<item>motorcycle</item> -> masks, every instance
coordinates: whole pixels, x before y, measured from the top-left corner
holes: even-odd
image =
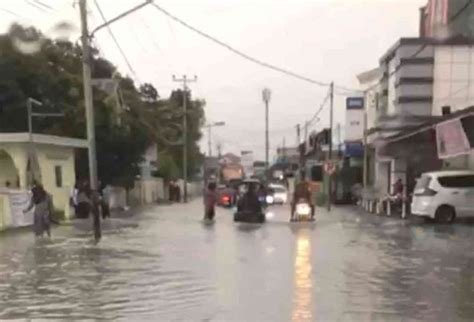
[[[311,216],[312,213],[310,204],[305,200],[300,199],[297,203],[295,207],[294,218],[293,216],[292,221],[310,221],[314,220]]]

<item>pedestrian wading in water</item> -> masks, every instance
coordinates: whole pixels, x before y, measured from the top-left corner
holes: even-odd
[[[50,227],[51,217],[53,210],[52,198],[45,190],[42,185],[36,184],[32,189],[32,196],[28,207],[24,211],[25,213],[29,211],[34,208],[34,215],[33,230],[36,237],[42,237],[46,233],[48,237],[51,237]]]
[[[206,192],[205,197],[204,204],[205,202],[205,214],[204,219],[209,220],[214,220],[215,212],[215,208],[217,200],[216,193],[216,183],[212,182],[208,184],[208,188]]]

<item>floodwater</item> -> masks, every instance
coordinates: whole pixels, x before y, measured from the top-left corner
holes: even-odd
[[[412,223],[393,218],[378,217],[360,213],[352,208],[336,208],[329,214],[318,208],[317,223],[287,223],[289,209],[285,207],[271,208],[275,216],[265,225],[234,225],[229,210],[219,209],[215,225],[206,225],[201,222],[202,202],[196,201],[186,205],[156,207],[130,218],[115,219],[105,224],[104,238],[99,245],[92,244],[83,224],[56,228],[52,240],[35,241],[29,232],[18,232],[0,235],[0,319],[41,319],[138,320],[237,321],[468,321],[474,320],[474,225],[456,224],[448,227]]]

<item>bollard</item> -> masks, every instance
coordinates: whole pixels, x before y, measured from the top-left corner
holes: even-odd
[[[387,216],[391,216],[391,206],[390,199],[387,198],[386,200],[387,204]]]
[[[376,214],[379,215],[380,215],[381,209],[381,204],[380,200],[377,200],[376,203]]]
[[[402,216],[401,214],[402,219],[405,219],[406,217],[406,203],[407,202],[403,201],[402,206]]]

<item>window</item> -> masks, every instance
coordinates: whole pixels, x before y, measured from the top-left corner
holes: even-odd
[[[60,166],[55,166],[55,173],[56,187],[61,188],[63,186],[62,177],[62,167]]]
[[[438,180],[441,186],[448,188],[474,188],[474,175],[462,175],[458,176],[451,176],[439,177]]]
[[[426,176],[422,176],[418,179],[417,180],[415,188],[415,192],[420,190],[421,191],[422,191],[427,188],[428,188],[431,181],[431,178],[432,177],[424,175]]]

